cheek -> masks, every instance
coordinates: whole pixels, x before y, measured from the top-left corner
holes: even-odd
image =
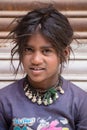
[[[29,60],[28,57],[24,56],[22,59],[22,64],[24,68],[28,65],[29,61],[28,63]]]
[[[59,69],[58,68],[60,65],[60,59],[57,57],[53,57],[49,59],[48,62],[49,66],[55,69]]]

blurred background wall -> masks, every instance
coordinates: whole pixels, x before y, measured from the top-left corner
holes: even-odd
[[[70,62],[66,67],[62,75],[67,79],[68,79],[86,91],[87,91],[87,0],[0,0],[0,88],[2,88],[18,79],[22,78],[23,76],[21,70],[19,73],[15,79],[15,77],[12,73],[10,65],[10,61],[11,55],[10,57],[10,52],[12,45],[10,36],[8,40],[6,38],[7,35],[15,25],[16,23],[15,21],[12,25],[11,23],[14,19],[15,18],[20,17],[27,13],[29,11],[37,7],[44,7],[45,5],[52,4],[60,11],[65,15],[67,16],[74,30],[74,36],[80,44],[78,45],[76,41],[75,40],[72,42],[72,46],[75,54],[75,58],[71,53],[71,57]],[[16,57],[15,56],[14,61],[14,62],[16,66],[18,62],[18,58]]]

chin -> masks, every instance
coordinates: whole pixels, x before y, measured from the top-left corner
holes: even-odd
[[[35,82],[39,83],[44,81],[46,79],[44,79],[40,77],[34,76],[36,77],[29,77],[30,80],[32,80],[32,82]]]

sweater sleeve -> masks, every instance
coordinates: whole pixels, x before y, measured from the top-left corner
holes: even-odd
[[[0,130],[9,130],[8,127],[7,122],[5,118],[5,115],[2,103],[0,101]]]
[[[76,130],[87,130],[87,93],[84,97],[83,99],[83,95],[80,99],[78,109],[78,113],[79,113],[77,122],[76,123]]]

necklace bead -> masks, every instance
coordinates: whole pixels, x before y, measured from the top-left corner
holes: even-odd
[[[42,101],[40,97],[39,97],[37,101],[37,102],[39,105],[42,104]]]
[[[49,104],[52,104],[53,102],[52,98],[49,99]]]
[[[28,98],[31,99],[32,99],[33,95],[32,97],[32,93],[29,93]]]
[[[55,98],[58,99],[59,98],[58,93],[55,93]]]
[[[35,94],[32,99],[32,102],[36,102],[37,100]]]
[[[46,99],[43,101],[44,105],[48,105],[47,99]]]

